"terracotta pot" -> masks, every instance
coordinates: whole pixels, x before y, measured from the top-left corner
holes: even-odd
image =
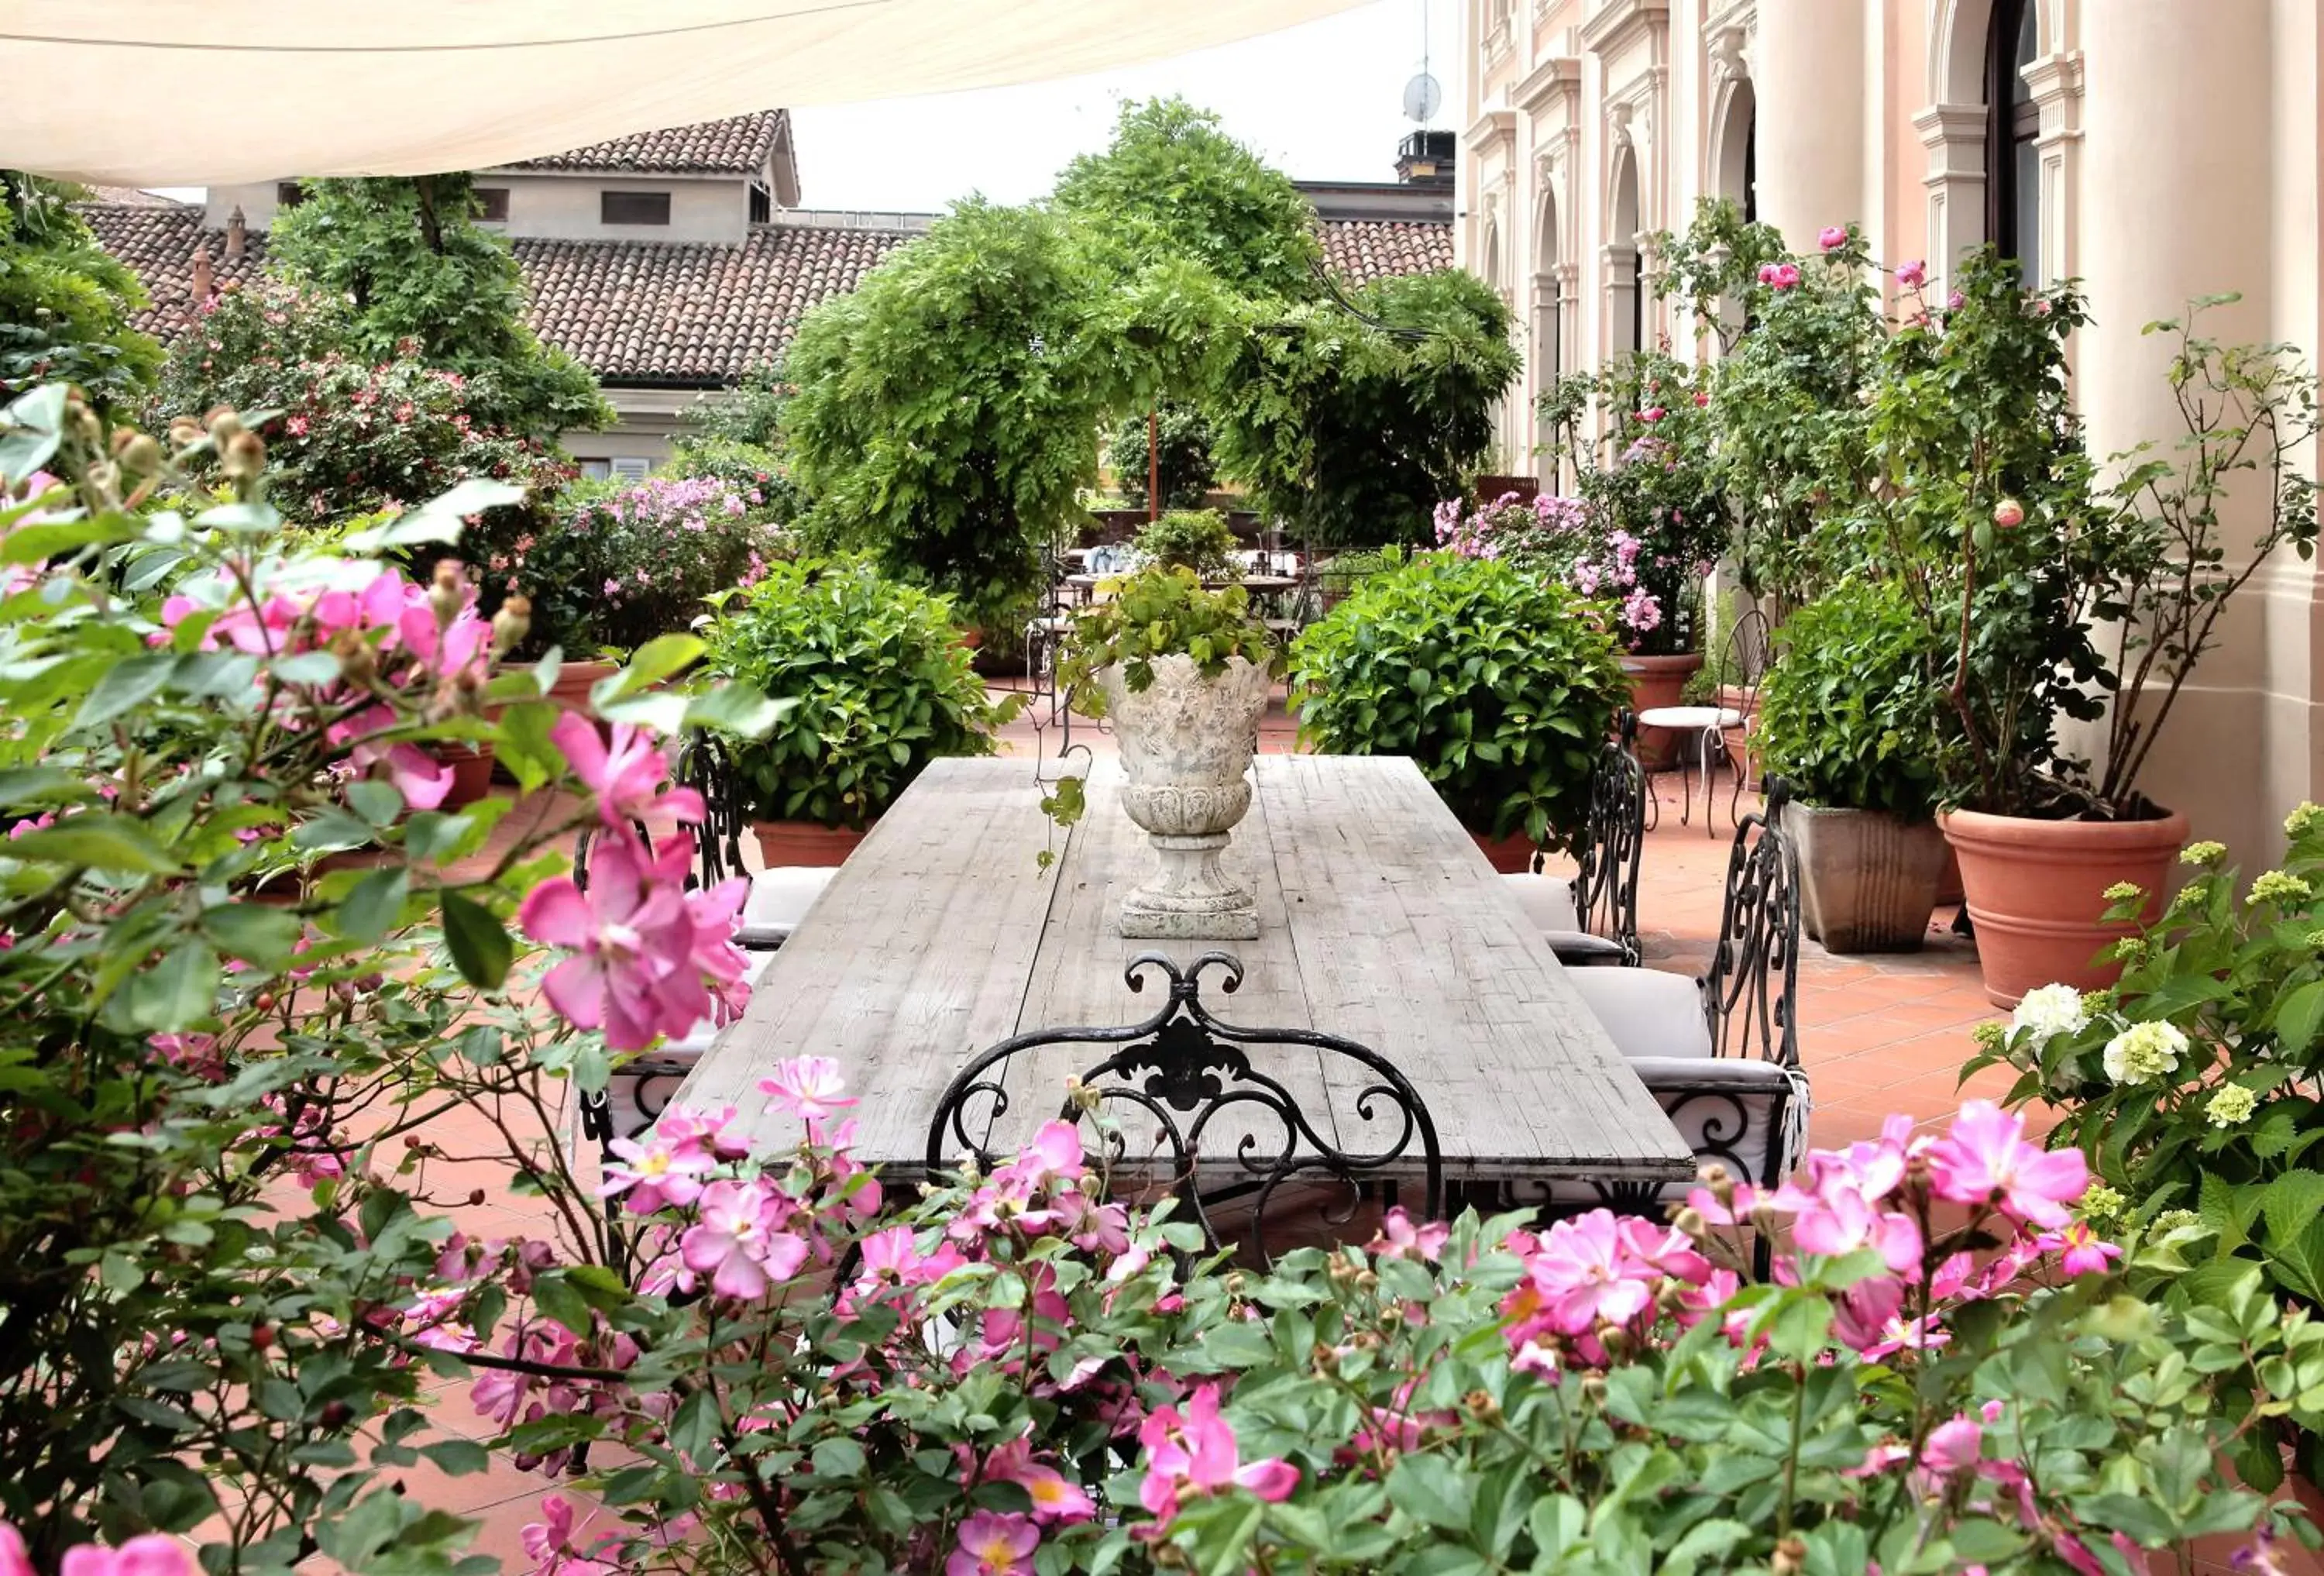
[[[1632,711],[1642,714],[1651,708],[1680,705],[1687,679],[1703,665],[1701,653],[1683,653],[1671,656],[1626,656],[1621,659],[1623,670],[1629,677]],[[1642,765],[1650,771],[1666,770],[1675,763],[1681,736],[1670,729],[1646,726],[1640,729],[1636,749]]]
[[[1723,708],[1738,712],[1743,718],[1741,724],[1722,728],[1722,738],[1729,770],[1740,778],[1750,770],[1754,758],[1750,744],[1756,729],[1760,700],[1756,691],[1747,698],[1739,686],[1725,685],[1720,687],[1717,704]]]
[[[1472,830],[1470,834],[1497,872],[1504,874],[1528,873],[1536,852],[1536,846],[1521,834],[1496,839]]]
[[[2009,1009],[2028,991],[2055,981],[2086,991],[2103,989],[2118,978],[2121,965],[2100,957],[2115,940],[2135,932],[2135,924],[2102,922],[2098,917],[2110,906],[2104,890],[2120,881],[2134,882],[2148,894],[2144,917],[2151,921],[2161,910],[2173,861],[2188,838],[2189,823],[2183,813],[2147,821],[2112,823],[2038,820],[1961,810],[1940,814],[1940,825],[1958,855],[1988,1000]]]
[[[452,769],[452,784],[443,801],[444,807],[455,808],[475,803],[491,794],[495,751],[492,744],[470,745],[447,742],[432,746],[437,758]]]
[[[558,674],[546,698],[564,710],[588,710],[590,691],[596,683],[618,671],[618,664],[598,661],[567,661],[561,664]]]
[[[1957,850],[1947,842],[1944,861],[1940,872],[1936,901],[1939,906],[1959,905],[1964,900],[1960,858]]]
[[[1880,812],[1791,804],[1783,812],[1783,828],[1794,834],[1803,881],[1803,918],[1807,933],[1836,954],[1918,951],[1923,944],[1947,844],[1933,821],[1909,822]]]
[[[970,651],[976,651],[984,642],[984,631],[978,628],[972,627],[960,630],[958,633],[958,643]]]
[[[865,830],[825,826],[813,821],[754,822],[752,826],[759,844],[764,867],[770,870],[787,866],[828,868],[841,866],[867,834]]]

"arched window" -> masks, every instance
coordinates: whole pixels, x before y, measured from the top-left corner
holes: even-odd
[[[1987,43],[1987,234],[2003,255],[2017,259],[2026,285],[2038,285],[2043,280],[2039,252],[2042,229],[2038,106],[2022,72],[2035,59],[2038,40],[2034,0],[1995,0]]]

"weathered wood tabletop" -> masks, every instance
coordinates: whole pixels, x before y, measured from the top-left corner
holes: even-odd
[[[1354,1039],[1385,1055],[1414,1083],[1436,1123],[1448,1179],[1684,1179],[1696,1170],[1688,1148],[1578,996],[1538,932],[1409,759],[1289,755],[1259,758],[1254,801],[1224,858],[1228,870],[1257,888],[1262,935],[1240,943],[1149,943],[1113,935],[1111,917],[1121,892],[1144,876],[1151,853],[1119,806],[1120,768],[1104,761],[1091,774],[1086,817],[1068,835],[1042,816],[1029,761],[940,760],[882,816],[775,959],[745,1014],[706,1055],[678,1098],[696,1103],[733,1102],[754,1139],[788,1145],[799,1137],[796,1118],[764,1114],[756,1082],[783,1057],[832,1056],[858,1100],[856,1156],[897,1175],[921,1172],[934,1107],[951,1077],[981,1049],[1032,1028],[1134,1024],[1160,1006],[1153,988],[1133,995],[1123,969],[1139,953],[1161,949],[1185,966],[1205,950],[1231,951],[1245,964],[1246,982],[1231,997],[1204,997],[1212,1010],[1241,1025],[1311,1028]],[[1010,1070],[1013,1116],[1030,1125],[1056,1113],[1067,1078],[1103,1054],[1084,1046],[1042,1048]],[[1280,1074],[1297,1092],[1352,1097],[1362,1074],[1283,1046]],[[1055,843],[1059,860],[1043,872],[1037,855]]]

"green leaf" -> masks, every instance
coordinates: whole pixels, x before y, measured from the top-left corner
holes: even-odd
[[[396,924],[410,890],[409,870],[401,864],[376,870],[364,876],[340,904],[337,914],[338,930],[351,940],[377,943]]]
[[[658,637],[638,650],[622,671],[601,682],[595,692],[600,698],[612,699],[638,693],[685,669],[699,659],[706,650],[705,641],[690,634],[669,634]]]
[[[156,845],[140,823],[127,816],[92,813],[70,816],[57,824],[9,840],[0,853],[17,860],[131,874],[166,874],[175,872],[180,866]]]
[[[270,905],[245,900],[223,904],[204,910],[201,922],[203,930],[225,954],[272,973],[288,966],[304,926],[297,915]]]
[[[2302,985],[2289,993],[2276,1009],[2273,1025],[2281,1053],[2288,1057],[2304,1053],[2315,1040],[2319,1028],[2324,1026],[2324,980]]]
[[[406,806],[401,792],[391,783],[375,779],[362,779],[346,785],[346,795],[349,806],[373,827],[383,829],[392,825]]]
[[[1415,1452],[1398,1458],[1385,1484],[1392,1505],[1425,1525],[1446,1530],[1467,1531],[1474,1513],[1475,1483],[1462,1469],[1442,1456]]]
[[[167,652],[128,659],[112,666],[91,689],[76,716],[77,726],[98,727],[140,705],[160,692],[169,680],[179,659]]]
[[[0,476],[12,482],[26,480],[41,470],[55,454],[60,441],[68,389],[61,382],[40,386],[14,400],[0,415]]]
[[[445,937],[454,963],[466,980],[484,989],[498,989],[505,980],[513,955],[512,943],[500,922],[487,908],[449,889],[441,895]]]
[[[170,950],[156,965],[133,978],[123,997],[130,1019],[138,1027],[154,1032],[180,1032],[213,1015],[221,967],[217,953],[204,942],[187,939]]]

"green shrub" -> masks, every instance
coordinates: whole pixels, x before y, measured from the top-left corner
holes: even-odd
[[[1294,684],[1304,738],[1326,753],[1411,755],[1466,827],[1494,837],[1521,833],[1541,846],[1568,848],[1585,828],[1591,768],[1628,691],[1615,642],[1574,593],[1498,563],[1440,553],[1421,555],[1367,579],[1329,616],[1303,633],[1294,648]]]
[[[1284,661],[1267,628],[1249,613],[1247,595],[1239,585],[1206,592],[1192,572],[1182,567],[1156,566],[1123,579],[1117,595],[1080,614],[1065,645],[1059,677],[1085,715],[1102,715],[1102,695],[1090,680],[1098,670],[1119,662],[1126,666],[1125,684],[1131,692],[1144,691],[1152,681],[1152,659],[1178,653],[1194,657],[1206,676],[1216,676],[1234,656],[1278,671]]]
[[[1844,581],[1789,617],[1776,636],[1780,654],[1762,689],[1758,718],[1758,750],[1768,771],[1784,778],[1803,801],[1828,807],[1881,811],[1916,821],[1932,816],[1941,797],[1941,687],[1933,680],[1949,659],[1902,586],[1891,581]]]
[[[749,795],[748,815],[757,820],[805,819],[833,826],[861,827],[883,812],[935,758],[991,754],[991,732],[1013,709],[994,705],[976,676],[946,600],[884,577],[861,558],[771,563],[761,580],[726,597],[705,632],[711,670],[772,697],[798,701],[763,740],[735,746],[736,770]]]
[[[1222,515],[1213,510],[1174,510],[1139,531],[1132,546],[1148,563],[1166,567],[1184,567],[1200,577],[1219,577],[1235,574],[1237,540]]]
[[[1167,510],[1200,508],[1215,477],[1210,453],[1210,432],[1198,410],[1165,401],[1157,410],[1150,456],[1148,418],[1143,411],[1124,419],[1111,433],[1105,460],[1117,489],[1132,509],[1147,507],[1150,458],[1158,471],[1163,507]]]

